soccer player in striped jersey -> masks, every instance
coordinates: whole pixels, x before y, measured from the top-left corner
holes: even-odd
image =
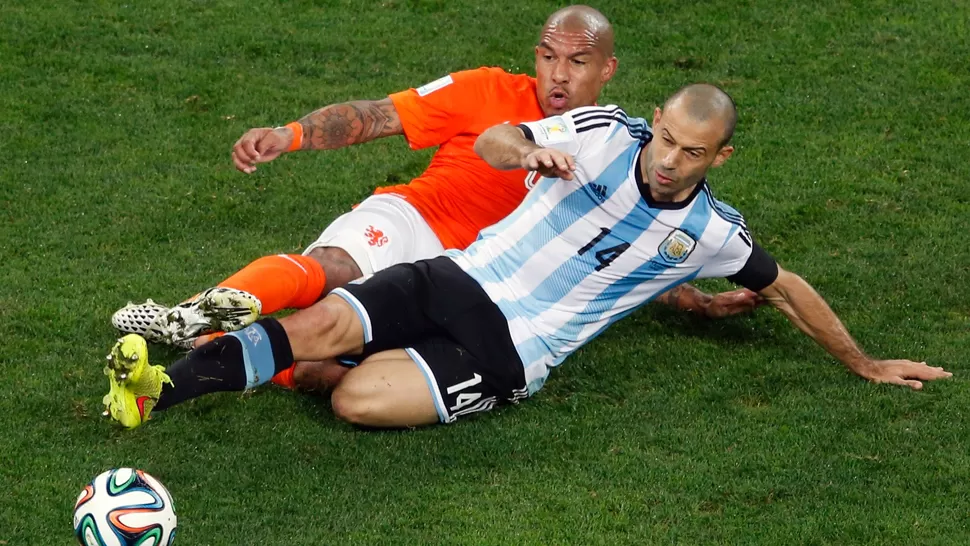
[[[868,380],[922,388],[922,382],[951,376],[944,369],[908,360],[876,360],[864,353],[821,297],[800,277],[783,269],[752,239],[741,214],[714,198],[705,174],[729,159],[737,111],[731,98],[717,87],[700,83],[680,90],[653,114],[653,128],[615,107],[586,107],[536,122],[491,127],[476,142],[475,151],[498,169],[526,168],[542,175],[521,205],[508,217],[486,230],[465,250],[413,264],[397,265],[339,289],[314,306],[277,321],[269,318],[198,348],[167,370],[175,385],[161,386],[160,408],[230,385],[238,390],[261,383],[293,361],[345,356],[360,361],[332,392],[334,412],[348,422],[369,426],[400,427],[444,423],[533,395],[541,389],[553,368],[612,324],[665,291],[695,278],[724,277],[760,294],[854,373]],[[136,371],[158,378],[162,372],[145,365]]]
[[[403,136],[414,150],[439,146],[426,170],[409,183],[380,188],[357,207],[333,221],[302,254],[277,254],[261,257],[213,287],[172,308],[150,302],[129,305],[116,312],[111,321],[121,332],[142,334],[150,340],[189,347],[200,333],[241,328],[262,314],[271,314],[283,309],[308,307],[334,288],[392,265],[438,256],[447,248],[465,249],[482,229],[507,216],[524,198],[531,182],[520,168],[501,172],[485,163],[472,151],[476,136],[495,124],[532,121],[595,103],[602,87],[611,79],[617,66],[612,27],[604,15],[589,6],[569,6],[553,13],[542,28],[535,52],[536,77],[508,73],[497,67],[454,72],[424,86],[395,93],[377,101],[355,101],[325,106],[284,127],[251,129],[233,147],[233,161],[239,170],[247,173],[288,153],[337,149],[386,137]],[[748,311],[761,302],[752,293],[741,290],[710,296],[685,284],[660,299],[665,303],[713,318]],[[345,370],[334,365],[308,364],[285,370],[277,381],[288,386],[299,383],[303,388],[329,382]],[[325,367],[332,372],[313,373]]]

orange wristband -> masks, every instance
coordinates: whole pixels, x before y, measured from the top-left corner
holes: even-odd
[[[303,140],[303,126],[298,122],[290,122],[285,127],[289,128],[293,131],[294,137],[287,151],[291,152],[299,150],[302,148]]]

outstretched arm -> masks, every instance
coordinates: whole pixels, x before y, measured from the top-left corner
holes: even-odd
[[[907,360],[874,360],[863,352],[838,318],[826,303],[808,283],[798,276],[779,268],[777,280],[759,292],[768,302],[787,316],[794,324],[857,375],[876,383],[891,383],[921,390],[923,383],[919,380],[932,380],[950,377],[952,374],[939,367],[930,367],[924,362],[914,362]]]
[[[326,106],[303,117],[297,122],[303,127],[303,137],[300,150],[329,150],[366,142],[383,137],[404,134],[400,118],[390,98],[377,101],[354,101]],[[285,129],[292,134],[292,129]]]
[[[494,168],[501,170],[524,169],[537,172],[544,177],[571,180],[575,164],[573,156],[557,149],[541,147],[528,139],[521,128],[507,124],[502,124],[487,129],[476,140],[474,150],[481,158]]]
[[[400,118],[390,98],[377,101],[353,101],[325,106],[284,127],[250,129],[234,145],[232,155],[236,169],[246,173],[254,173],[256,164],[272,161],[284,152],[302,150],[330,150],[366,142],[383,137],[404,134]]]

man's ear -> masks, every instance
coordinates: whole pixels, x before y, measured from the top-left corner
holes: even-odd
[[[718,150],[716,157],[712,163],[712,167],[718,167],[722,165],[733,154],[734,150],[733,146],[728,145],[724,146]]]

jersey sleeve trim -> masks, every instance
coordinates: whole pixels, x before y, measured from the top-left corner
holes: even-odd
[[[777,263],[760,245],[751,241],[752,250],[744,266],[736,274],[726,277],[728,280],[755,292],[759,292],[774,283],[778,276],[779,271]]]
[[[646,142],[652,139],[652,132],[644,120],[637,118],[632,119],[619,107],[613,106],[611,107],[595,107],[573,110],[572,115],[577,134],[592,130],[611,127],[615,124],[623,125],[630,137]]]
[[[577,128],[576,132],[580,133],[599,128],[610,127],[613,123],[612,121],[608,121],[608,122],[586,125]]]
[[[739,213],[730,211],[723,205],[713,197],[713,196],[706,179],[701,183],[704,187],[704,192],[710,206],[714,212],[718,214],[721,218],[730,223],[739,226],[743,233],[747,235],[747,239],[750,239],[750,235],[743,217]]]

